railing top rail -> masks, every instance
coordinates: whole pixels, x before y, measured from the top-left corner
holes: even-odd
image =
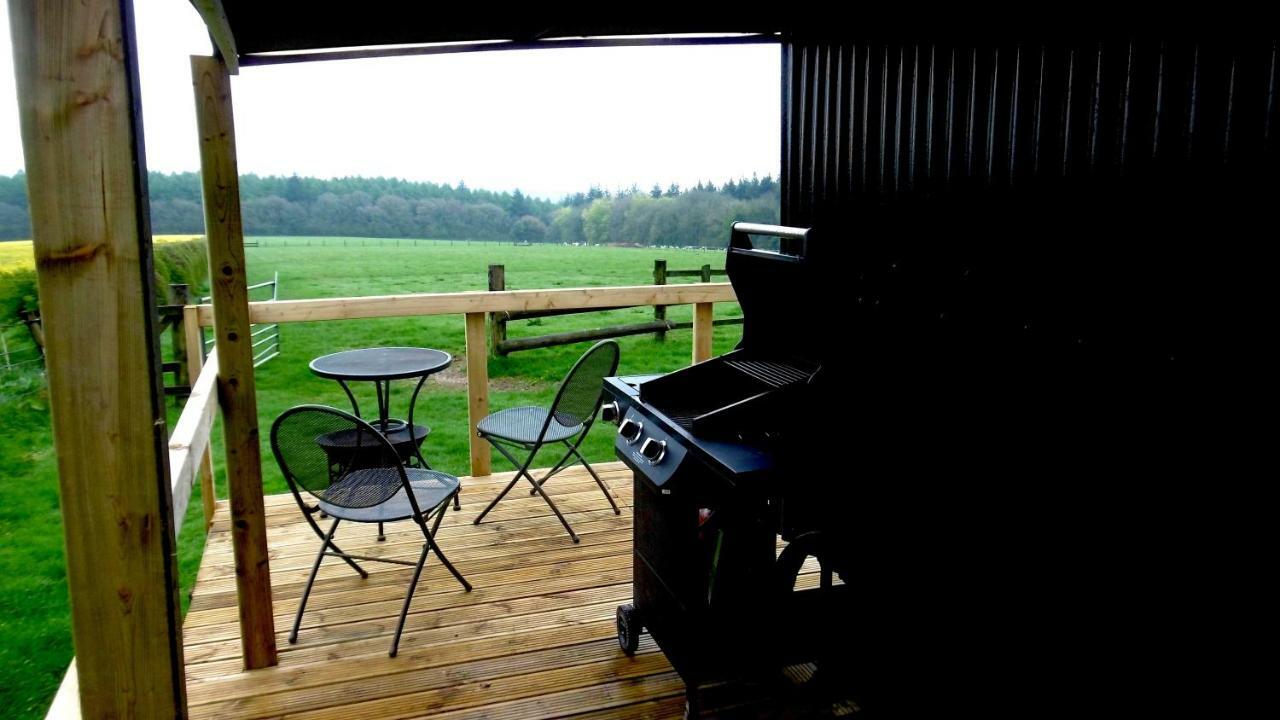
[[[736,297],[730,283],[702,283],[686,285],[652,285],[497,291],[479,291],[249,302],[249,319],[252,324],[434,315],[567,309],[583,309],[646,305],[676,305],[735,301]],[[200,326],[213,325],[212,305],[197,305]]]

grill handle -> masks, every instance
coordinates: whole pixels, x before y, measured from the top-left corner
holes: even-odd
[[[805,257],[811,229],[735,221],[731,226],[730,252],[747,255],[759,255],[777,259],[798,260]],[[782,251],[778,252],[753,248],[748,235],[776,237],[783,241],[781,245]]]

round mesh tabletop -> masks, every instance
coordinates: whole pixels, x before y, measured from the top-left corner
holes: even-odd
[[[385,347],[348,350],[315,358],[310,364],[310,369],[320,377],[341,380],[390,380],[424,376],[443,370],[451,364],[452,358],[449,353],[435,349],[404,347]]]

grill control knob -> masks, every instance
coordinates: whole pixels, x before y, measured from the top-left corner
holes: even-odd
[[[665,456],[666,450],[666,442],[657,440],[651,437],[646,439],[640,449],[640,454],[654,464],[660,463]]]
[[[630,419],[624,419],[620,425],[617,433],[629,444],[634,444],[640,438],[643,427],[643,423]]]
[[[617,423],[620,416],[620,410],[617,402],[609,402],[602,406],[601,411],[601,418],[604,422]]]

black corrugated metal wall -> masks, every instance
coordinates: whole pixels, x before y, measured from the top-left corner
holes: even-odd
[[[1230,337],[1248,312],[1271,302],[1241,302],[1236,291],[1275,283],[1252,281],[1268,271],[1280,198],[1276,42],[835,43],[792,37],[783,46],[783,223],[816,228],[807,254],[828,273],[827,283],[796,299],[789,322],[812,322],[832,372],[826,372],[806,457],[814,501],[850,530],[858,561],[859,604],[848,613],[861,633],[850,675],[866,695],[858,697],[872,710],[907,707],[935,696],[985,711],[1002,704],[1028,708],[1213,707],[1215,660],[1229,653],[1185,618],[1227,616],[1209,611],[1228,578],[1252,573],[1238,559],[1240,498],[1205,490],[1227,473],[1190,471],[1214,445],[1205,420],[1215,423],[1236,413],[1205,412],[1202,399],[1220,397],[1230,377],[1194,371],[1213,355],[1233,368],[1244,356]],[[1235,334],[1261,336],[1273,322],[1265,320]]]
[[[784,61],[783,222],[804,225],[821,216],[822,208],[866,194],[916,193],[968,182],[1008,188],[1036,178],[1122,175],[1161,166],[1274,163],[1277,155],[1277,46],[1275,42],[1205,45],[1187,42],[1121,42],[1068,45],[1029,43],[985,46],[934,44],[835,44],[795,41],[784,44]]]
[[[988,44],[829,42],[792,37],[783,47],[782,215],[784,224],[812,226],[825,230],[822,248],[848,281],[839,283],[864,331],[898,342],[909,329],[912,344],[927,336],[976,354],[1063,359],[1177,361],[1203,345],[1205,331],[1193,289],[1224,281],[1225,263],[1258,223],[1271,225],[1278,164],[1277,42],[1271,41],[1232,44],[1152,41]]]

